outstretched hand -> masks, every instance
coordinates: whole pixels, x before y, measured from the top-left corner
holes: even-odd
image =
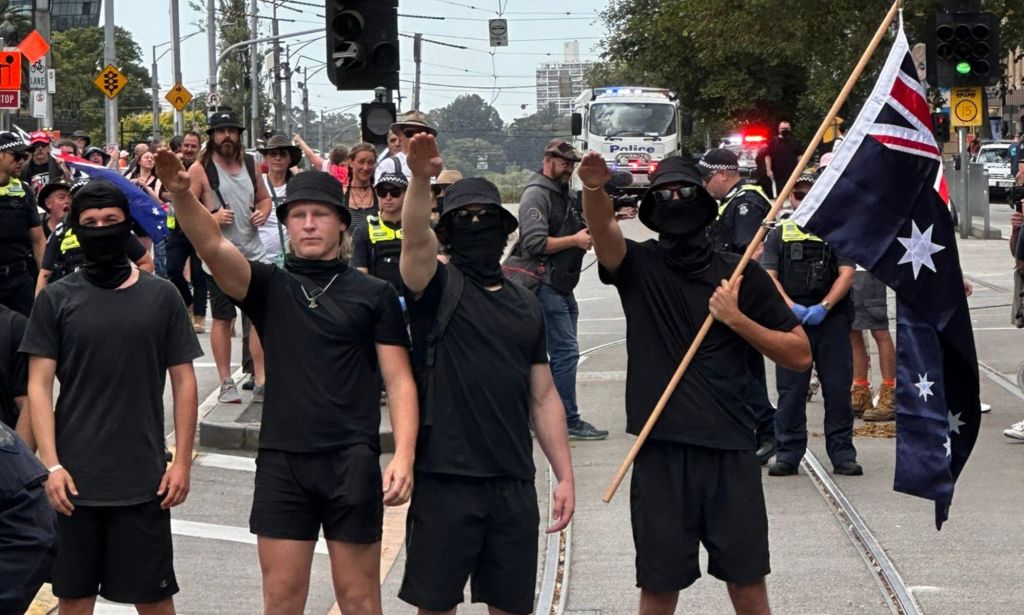
[[[585,186],[592,188],[603,186],[611,178],[611,172],[601,154],[590,150],[584,157],[578,168],[578,176]]]
[[[174,153],[167,149],[156,152],[156,162],[155,171],[161,183],[166,190],[172,194],[185,192],[191,188],[191,181],[181,162]]]
[[[420,133],[413,136],[410,142],[407,163],[413,176],[424,178],[436,177],[443,170],[443,161],[434,136],[427,133]]]

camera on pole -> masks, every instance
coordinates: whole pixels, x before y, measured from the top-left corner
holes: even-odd
[[[927,29],[927,80],[932,87],[984,87],[998,84],[1002,74],[999,38],[999,21],[994,14],[985,12],[951,12],[933,14],[929,19]]]
[[[371,90],[377,87],[393,90],[398,88],[399,72],[399,53],[397,12],[398,0],[328,0],[326,6],[326,57],[328,77],[338,90]]]

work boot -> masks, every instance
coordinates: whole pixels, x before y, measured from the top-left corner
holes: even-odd
[[[837,475],[852,476],[859,476],[863,475],[863,468],[854,460],[848,460],[839,463],[834,466],[833,474]]]
[[[851,388],[851,403],[853,410],[854,417],[861,418],[868,411],[873,410],[873,393],[869,385],[860,385],[854,384]]]
[[[775,442],[774,431],[770,429],[759,430],[757,435],[758,443],[758,448],[756,452],[759,461],[762,466],[766,465],[775,454],[777,448]]]
[[[891,421],[895,419],[894,397],[895,393],[894,387],[882,385],[879,390],[879,399],[876,407],[866,411],[863,415],[863,419],[868,422],[878,422]]]
[[[205,333],[205,315],[198,315],[192,314],[193,327],[194,333],[199,334]]]
[[[777,461],[769,465],[768,470],[768,476],[789,476],[798,474],[798,466],[788,463],[780,461]]]

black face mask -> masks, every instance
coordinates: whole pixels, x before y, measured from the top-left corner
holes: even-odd
[[[699,203],[675,200],[665,204],[658,204],[652,213],[651,221],[661,229],[659,236],[659,252],[670,267],[685,274],[699,273],[711,262],[712,248],[707,233],[708,214]]]
[[[507,236],[502,226],[499,216],[495,215],[468,225],[455,224],[450,244],[450,260],[464,275],[482,286],[493,286],[501,283],[503,278],[500,261],[505,245]]]
[[[790,138],[792,134],[792,130],[785,129],[780,131],[780,134],[779,132],[781,138],[786,139]]]
[[[89,227],[77,225],[73,228],[83,254],[85,262],[81,269],[84,277],[91,283],[101,288],[110,289],[119,287],[131,274],[132,269],[126,254],[126,248],[131,233],[132,223],[127,220],[117,224],[100,227]]]
[[[325,260],[316,260],[304,259],[288,253],[285,257],[285,269],[292,273],[316,279],[318,278],[331,276],[343,272],[347,267],[347,261],[337,259]]]

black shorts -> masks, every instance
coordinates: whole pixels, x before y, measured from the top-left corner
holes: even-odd
[[[855,331],[874,330],[889,330],[889,321],[887,309],[887,287],[868,271],[856,271],[850,293],[854,309],[854,316],[851,329]]]
[[[406,541],[407,559],[399,598],[421,609],[436,611],[449,611],[463,601],[466,582],[471,578],[472,600],[512,613],[532,613],[536,583],[538,534],[540,520],[534,482],[511,478],[480,478],[428,473],[416,474],[412,503],[408,512]]]
[[[250,531],[256,535],[271,538],[307,541],[316,540],[322,526],[325,539],[360,544],[372,544],[381,541],[383,518],[383,497],[379,455],[367,445],[359,444],[343,449],[312,453],[295,453],[261,449],[256,457],[255,489],[250,519]]]
[[[52,578],[53,594],[59,598],[76,599],[99,595],[110,601],[133,604],[153,603],[169,598],[178,592],[173,563],[170,511],[161,509],[159,498],[146,503],[128,506],[76,506],[71,516],[58,515],[59,548]]]
[[[216,320],[229,321],[235,319],[237,314],[235,305],[227,295],[222,291],[212,275],[207,275],[207,281],[211,311],[210,311],[211,317]]]
[[[717,450],[648,439],[635,460],[631,486],[631,516],[636,553],[637,587],[656,592],[678,591],[689,586],[701,576],[699,565],[699,543],[703,544],[709,555],[708,574],[730,583],[747,584],[756,581],[770,573],[767,518],[761,480],[761,468],[753,450]]]

